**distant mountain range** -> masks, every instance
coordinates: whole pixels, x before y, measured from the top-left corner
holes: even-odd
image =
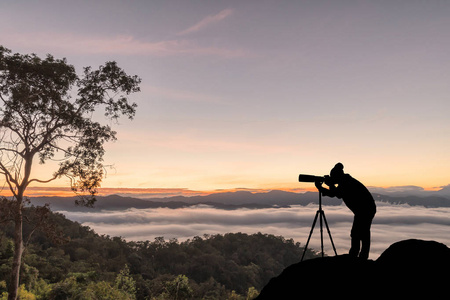
[[[131,208],[141,209],[150,208],[159,208],[163,207],[173,209],[197,205],[206,205],[221,209],[231,210],[240,208],[257,209],[273,207],[288,207],[294,205],[300,205],[305,206],[309,204],[318,204],[318,192],[296,193],[276,190],[265,193],[252,193],[248,191],[218,193],[205,196],[193,196],[191,197],[179,196],[163,198],[141,199],[130,197],[123,197],[118,195],[102,196],[97,196],[97,201],[94,208],[86,208],[73,205],[76,197],[35,197],[31,199],[33,205],[42,205],[49,202],[52,211],[88,211],[111,210],[123,210]],[[389,196],[376,193],[372,193],[376,201],[394,204],[407,204],[413,206],[436,207],[450,207],[450,197],[435,195],[421,197],[412,195],[408,196]],[[342,205],[342,200],[336,198],[322,197],[322,201],[323,205]]]

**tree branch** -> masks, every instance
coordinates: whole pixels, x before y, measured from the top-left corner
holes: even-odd
[[[56,175],[51,178],[47,180],[43,180],[37,179],[35,178],[28,181],[28,183],[34,182],[43,183],[48,183],[52,181],[57,179],[59,177]]]
[[[5,151],[12,152],[20,156],[23,156],[21,155],[23,154],[18,151],[13,149],[1,147],[0,150],[1,151]]]
[[[0,160],[0,174],[3,174],[5,177],[7,183],[14,197],[17,197],[17,193],[15,192],[15,188],[17,188],[19,184],[17,183],[19,182],[15,181],[8,169],[4,166],[2,162]],[[14,184],[15,186],[12,185]]]

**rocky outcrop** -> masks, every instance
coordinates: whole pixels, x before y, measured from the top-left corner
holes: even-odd
[[[339,296],[347,298],[374,299],[378,297],[389,298],[400,297],[404,299],[408,297],[418,297],[425,294],[428,300],[434,295],[439,296],[448,295],[450,278],[450,249],[445,245],[434,241],[412,240],[404,240],[391,245],[376,261],[370,260],[362,260],[345,255],[312,259],[289,266],[279,276],[274,278],[264,287],[257,300],[272,299],[297,299],[313,297],[320,299]]]

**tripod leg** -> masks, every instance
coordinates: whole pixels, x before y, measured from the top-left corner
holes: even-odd
[[[311,228],[308,239],[307,238],[307,242],[304,248],[303,254],[301,260],[302,262],[304,257],[311,237],[316,223],[318,215],[319,215],[319,211],[317,211]]]
[[[322,211],[323,219],[325,222],[325,223],[329,237],[330,237],[330,240],[335,254],[337,257],[337,252],[333,241],[329,227],[326,219],[324,211]]]
[[[320,231],[321,247],[321,253],[322,257],[324,257],[324,253],[323,240],[323,222],[322,220],[324,216],[324,214],[323,210],[318,211],[320,212]]]

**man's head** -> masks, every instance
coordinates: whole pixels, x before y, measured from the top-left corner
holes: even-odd
[[[344,168],[343,164],[339,162],[339,163],[336,164],[330,172],[330,177],[334,183],[339,183],[342,178],[344,174],[343,169]]]

